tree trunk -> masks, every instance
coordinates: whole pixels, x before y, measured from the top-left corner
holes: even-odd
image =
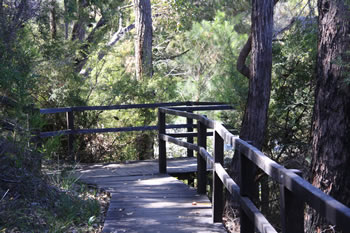
[[[57,16],[56,9],[57,3],[56,5],[56,0],[52,0],[50,4],[50,25],[51,37],[52,39],[56,39],[57,37]]]
[[[68,2],[67,1],[69,0],[64,0],[64,9],[65,13],[64,22],[65,36],[65,40],[68,40],[69,34],[69,22],[68,17],[69,13],[68,6],[67,7]]]
[[[86,32],[85,28],[87,19],[86,17],[89,17],[84,14],[84,8],[88,6],[88,2],[85,0],[79,0],[78,9],[78,20],[74,23],[72,31],[72,41],[74,41],[78,39],[82,42],[84,41]]]
[[[249,142],[259,149],[261,149],[264,141],[264,137],[266,129],[268,108],[270,97],[272,58],[272,40],[273,18],[273,12],[274,0],[253,0],[252,19],[252,60],[250,68],[250,73],[248,99],[240,133],[240,138]],[[237,167],[237,162],[235,158],[232,163],[233,167]],[[236,171],[234,176],[234,177],[238,177]]]
[[[253,0],[252,9],[252,34],[248,41],[252,40],[251,48],[252,55],[251,59],[249,79],[249,88],[248,97],[240,134],[240,138],[249,142],[260,150],[263,145],[267,122],[268,110],[270,96],[271,80],[272,58],[272,44],[273,22],[273,14],[274,0]],[[240,172],[238,156],[235,154],[230,167],[230,175],[240,186],[239,176]],[[256,186],[256,192],[250,196],[257,202],[258,198],[257,185]],[[238,207],[236,204],[232,203],[234,208]]]
[[[317,73],[317,83],[316,87],[312,137],[312,184],[341,202],[350,207],[350,116],[350,85],[346,81],[349,77],[350,45],[350,11],[346,0],[318,0],[319,20],[319,33],[318,50]],[[319,232],[324,230],[325,226],[320,218],[314,214],[309,214],[307,221],[310,232]]]
[[[135,46],[135,54],[136,76],[137,80],[140,80],[144,77],[152,77],[153,72],[152,61],[152,38],[153,36],[151,10],[151,5],[150,0],[134,0],[135,24],[136,31]]]

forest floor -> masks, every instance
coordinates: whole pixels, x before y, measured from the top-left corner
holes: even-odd
[[[40,177],[36,176],[28,176],[17,183],[12,183],[3,190],[4,184],[0,188],[0,233],[11,232],[69,232],[73,233],[80,232],[85,232],[96,233],[102,231],[105,216],[108,209],[110,197],[109,193],[94,186],[85,184],[79,181],[72,175],[74,171],[66,167],[58,172],[54,169],[46,167]]]

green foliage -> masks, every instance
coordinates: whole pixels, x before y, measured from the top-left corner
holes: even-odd
[[[274,44],[274,51],[275,57],[273,67],[273,73],[271,97],[271,102],[269,110],[268,147],[272,157],[280,162],[285,161],[292,164],[289,166],[299,167],[305,162],[309,153],[309,149],[311,122],[313,103],[313,98],[317,45],[317,40],[316,25],[312,23],[307,25],[303,22],[298,22],[285,36],[282,42]]]
[[[31,232],[35,231],[58,232],[66,232],[72,229],[78,229],[85,232],[92,229],[92,227],[100,213],[100,207],[98,202],[94,199],[91,191],[87,189],[78,189],[84,186],[76,182],[71,183],[73,176],[62,174],[58,178],[50,179],[56,187],[56,190],[42,181],[36,181],[36,184],[45,185],[46,191],[30,199],[24,199],[29,195],[24,195],[20,198],[13,196],[13,192],[0,202],[0,230],[5,232],[10,231]],[[62,191],[56,191],[57,187]],[[70,182],[71,185],[67,186]]]

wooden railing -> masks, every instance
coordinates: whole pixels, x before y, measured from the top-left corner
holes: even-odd
[[[72,156],[73,155],[74,135],[81,134],[106,133],[111,132],[127,132],[138,131],[157,130],[159,126],[148,126],[109,128],[81,129],[75,129],[74,118],[75,112],[90,111],[120,110],[148,108],[154,109],[160,107],[178,106],[197,106],[195,111],[218,110],[230,110],[234,108],[232,106],[221,102],[187,102],[158,103],[142,104],[111,105],[109,106],[90,106],[70,107],[54,108],[44,109],[40,109],[40,114],[49,114],[64,113],[66,114],[67,128],[66,130],[55,131],[45,132],[40,132],[39,137],[43,138],[62,135],[68,135],[68,154]],[[166,125],[167,129],[186,128],[190,133],[196,125],[193,125],[192,121],[188,120],[186,124],[176,124]],[[193,136],[192,134],[183,135],[183,137],[187,137],[188,142],[191,143],[193,142]],[[193,151],[189,149],[188,154],[189,157],[193,157]],[[182,109],[181,107],[178,108]]]
[[[212,168],[213,172],[212,206],[213,212],[213,222],[222,222],[223,204],[223,187],[225,187],[235,200],[240,203],[240,210],[241,232],[248,233],[253,233],[256,229],[260,232],[277,232],[255,205],[251,202],[254,192],[254,175],[251,171],[255,170],[255,166],[259,168],[280,185],[280,211],[282,227],[282,231],[286,233],[293,233],[304,232],[304,209],[306,203],[314,209],[330,223],[336,225],[345,232],[349,232],[350,216],[350,209],[333,198],[327,195],[312,185],[301,177],[293,170],[289,170],[270,159],[258,149],[230,133],[223,125],[204,116],[191,113],[191,111],[195,111],[197,107],[167,108],[161,107],[158,111],[159,149],[159,173],[166,173],[166,142],[171,142],[190,150],[197,151],[197,192],[200,194],[206,194],[207,179],[206,174],[207,165]],[[175,139],[175,135],[166,134],[166,114],[184,117],[197,121],[197,131],[198,143],[196,144]],[[240,164],[240,188],[228,174],[223,166],[224,148],[225,143],[235,148],[235,153],[239,160]],[[213,157],[206,149],[206,137],[208,128],[213,129],[214,139],[214,152]]]

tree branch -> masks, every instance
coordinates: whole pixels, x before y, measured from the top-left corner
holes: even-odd
[[[182,53],[170,56],[161,57],[156,59],[155,60],[155,61],[170,60],[174,59],[183,55],[190,51],[190,49],[188,49],[183,52]]]
[[[246,61],[249,54],[251,50],[252,36],[250,35],[246,43],[242,49],[237,60],[237,66],[236,66],[238,71],[243,75],[249,79],[250,79],[250,70],[246,64]]]
[[[107,54],[107,51],[113,46],[121,39],[130,31],[135,28],[135,24],[132,24],[128,26],[123,28],[122,28],[115,33],[107,44],[105,49],[98,54],[98,61],[102,60]],[[83,69],[83,66],[86,64],[87,60],[87,58],[84,63],[80,68],[79,73],[85,76],[86,77],[89,75],[92,70],[92,68]]]
[[[246,63],[247,58],[251,50],[252,39],[252,35],[250,35],[246,43],[242,49],[237,60],[237,64],[236,66],[238,71],[243,75],[249,79],[250,79],[250,70]],[[277,4],[279,0],[274,0],[274,5],[276,5]]]
[[[88,58],[90,45],[92,43],[96,40],[96,34],[97,30],[105,25],[106,25],[107,22],[103,16],[98,22],[91,32],[88,36],[85,43],[80,47],[81,52],[80,53],[79,52],[80,58],[76,58],[75,70],[78,72],[80,72],[83,67],[87,62]]]

